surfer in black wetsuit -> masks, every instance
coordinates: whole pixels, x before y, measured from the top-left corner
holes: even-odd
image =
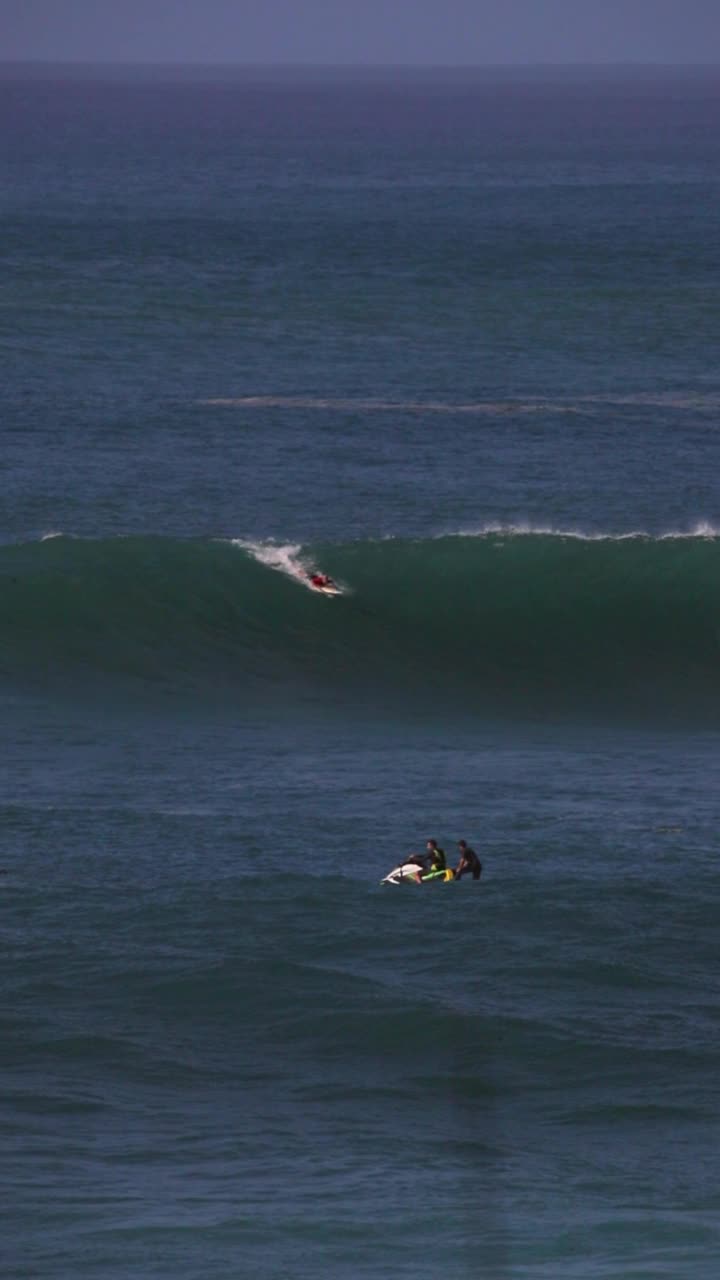
[[[458,847],[460,851],[460,860],[455,871],[455,878],[460,879],[465,873],[471,873],[473,880],[479,880],[482,873],[482,865],[475,851],[467,845],[466,841],[462,839],[458,841]]]

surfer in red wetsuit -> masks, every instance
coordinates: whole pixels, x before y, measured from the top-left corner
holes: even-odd
[[[335,588],[336,584],[329,575],[317,572],[307,574],[313,586],[317,588],[326,588],[328,587]]]

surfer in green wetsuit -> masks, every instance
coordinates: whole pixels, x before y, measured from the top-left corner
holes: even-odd
[[[426,874],[430,874],[447,870],[447,864],[445,852],[439,847],[436,840],[429,838],[426,844],[427,852],[428,870]]]

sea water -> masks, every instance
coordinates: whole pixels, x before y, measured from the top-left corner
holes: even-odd
[[[62,1280],[276,1280],[716,1278],[720,1264],[717,794],[720,705],[718,78],[714,71],[384,73],[5,68],[0,82],[3,365],[0,674],[2,736],[2,1146],[5,1276]],[[432,836],[455,858],[465,838],[483,860],[482,882],[381,889],[381,876]],[[345,594],[325,600],[302,577],[314,568],[333,574]]]

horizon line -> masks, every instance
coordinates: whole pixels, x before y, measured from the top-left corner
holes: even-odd
[[[564,70],[587,69],[612,70],[616,69],[685,70],[720,70],[720,59],[671,62],[656,59],[592,60],[559,61],[551,60],[474,62],[397,62],[282,60],[274,61],[256,60],[252,61],[171,59],[73,58],[16,57],[12,58],[0,58],[0,67],[87,67],[256,70],[293,70],[418,71]]]

